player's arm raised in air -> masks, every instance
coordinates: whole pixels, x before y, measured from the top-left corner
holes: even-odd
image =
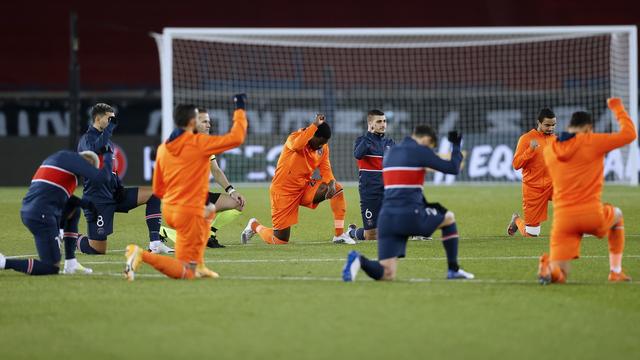
[[[312,123],[307,127],[290,135],[287,140],[284,146],[293,151],[301,151],[307,145],[309,141],[315,134],[317,130],[319,125],[325,121],[325,116],[322,114],[317,114]]]
[[[593,140],[598,149],[604,153],[623,146],[632,142],[636,137],[636,130],[632,120],[626,110],[620,98],[610,98],[607,102],[609,108],[613,113],[620,126],[620,130],[618,132],[607,134],[601,133],[593,134]]]
[[[221,136],[200,134],[196,135],[197,146],[203,151],[203,156],[209,157],[210,154],[218,154],[237,147],[241,145],[245,140],[248,124],[244,107],[246,96],[247,95],[241,94],[235,96],[234,101],[236,105],[236,109],[233,115],[233,124],[230,130],[227,134]]]
[[[354,147],[354,156],[357,160],[361,160],[363,157],[369,153],[370,141],[366,136],[367,135],[364,135],[359,137],[355,140]]]
[[[86,161],[75,161],[71,162],[68,169],[75,174],[82,176],[98,184],[106,183],[110,181],[112,176],[112,170],[113,154],[111,148],[107,147],[103,157],[103,167],[100,169]]]
[[[443,173],[457,175],[459,172],[461,163],[463,158],[460,147],[462,139],[462,135],[455,131],[453,131],[448,133],[448,139],[452,146],[451,160],[445,160],[436,155],[436,153],[431,149],[424,148],[425,151],[421,151],[420,155],[422,158],[424,166]]]
[[[512,163],[513,168],[517,170],[523,168],[530,159],[535,155],[535,151],[538,146],[537,142],[534,140],[529,140],[528,136],[524,135],[519,138],[519,139],[514,156]]]
[[[114,130],[117,125],[112,119],[102,133],[94,139],[89,139],[89,136],[83,136],[79,142],[77,150],[82,151],[89,150],[94,152],[97,154],[102,154],[102,152],[107,146]]]

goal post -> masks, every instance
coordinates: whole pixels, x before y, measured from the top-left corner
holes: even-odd
[[[615,132],[619,127],[606,107],[606,98],[613,96],[621,97],[636,126],[638,118],[637,30],[635,26],[561,26],[555,27],[426,28],[166,28],[156,37],[160,56],[162,97],[162,138],[166,138],[173,129],[172,112],[177,103],[191,103],[210,110],[213,132],[223,133],[229,130],[232,109],[231,96],[240,92],[248,93],[249,134],[243,147],[222,154],[222,165],[232,181],[270,181],[282,146],[288,133],[309,123],[316,112],[326,113],[334,134],[330,142],[332,166],[338,181],[357,181],[357,167],[352,153],[354,139],[366,131],[366,112],[372,108],[384,111],[388,119],[388,135],[399,142],[414,126],[425,122],[435,128],[440,137],[439,152],[446,157],[449,147],[445,134],[456,128],[465,134],[463,171],[455,178],[436,173],[428,175],[434,183],[450,183],[454,181],[490,182],[514,182],[522,176],[510,166],[518,136],[534,127],[537,113],[544,106],[553,109],[558,118],[557,133],[564,129],[572,112],[585,109],[594,115],[596,132]],[[608,182],[638,185],[638,142],[607,154],[604,179]]]

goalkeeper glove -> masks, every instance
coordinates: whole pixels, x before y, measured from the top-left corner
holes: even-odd
[[[455,145],[460,146],[462,139],[462,134],[457,132],[458,131],[450,131],[448,134],[448,140],[451,144]]]
[[[247,99],[247,95],[243,93],[239,94],[236,94],[233,99],[235,106],[236,109],[245,109],[245,102]]]

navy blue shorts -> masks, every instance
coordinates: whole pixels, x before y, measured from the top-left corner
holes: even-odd
[[[382,207],[378,221],[378,259],[381,260],[396,257],[405,257],[407,240],[409,236],[422,236],[429,237],[438,227],[444,220],[446,209],[442,208],[427,207],[401,208],[386,208]]]
[[[130,188],[125,188],[125,193],[124,200],[119,203],[94,203],[99,213],[95,215],[96,222],[87,222],[89,239],[94,240],[106,240],[108,235],[113,234],[113,222],[115,212],[125,213],[137,207],[138,187],[134,187]],[[85,217],[89,212],[89,210],[84,209]]]
[[[23,223],[30,231],[34,236],[36,248],[38,253],[39,259],[43,262],[51,265],[55,265],[59,263],[61,259],[60,242],[61,241],[59,227],[60,222],[59,218],[53,215],[47,214],[27,213],[21,212],[21,218]]]
[[[377,228],[378,217],[382,206],[382,196],[378,197],[366,197],[361,195],[360,199],[361,217],[362,215],[363,226],[365,230],[368,230]]]

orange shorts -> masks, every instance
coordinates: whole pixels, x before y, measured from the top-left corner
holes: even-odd
[[[176,259],[186,262],[190,262],[203,263],[207,240],[208,240],[209,224],[203,216],[199,216],[172,211],[164,207],[162,213],[164,218],[168,225],[176,230],[176,238],[175,255]]]
[[[522,190],[523,200],[523,212],[525,224],[530,225],[539,224],[547,219],[548,211],[548,202],[552,200],[553,189],[551,186],[543,189],[523,186]]]
[[[313,200],[318,189],[323,181],[310,181],[303,189],[297,193],[285,193],[270,188],[271,210],[273,228],[279,230],[290,227],[298,222],[298,212],[299,206],[302,206],[314,209],[320,204],[314,204]]]
[[[603,204],[598,208],[588,212],[583,211],[566,213],[555,213],[552,226],[550,241],[550,260],[569,260],[578,258],[580,254],[580,244],[583,234],[591,234],[599,238],[606,236],[614,224],[615,216],[614,206],[607,204]]]

